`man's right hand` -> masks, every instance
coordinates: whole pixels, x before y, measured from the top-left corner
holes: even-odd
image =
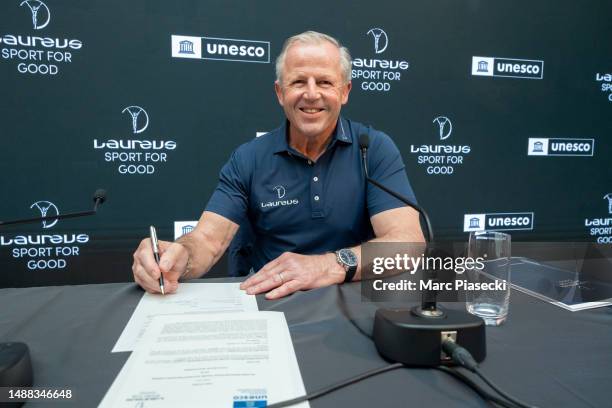
[[[143,289],[150,293],[162,293],[159,284],[159,276],[163,273],[165,293],[172,293],[176,291],[178,287],[178,280],[184,272],[186,268],[189,256],[187,249],[182,245],[177,243],[165,241],[158,241],[160,253],[160,265],[158,266],[155,260],[152,249],[151,240],[148,238],[142,240],[139,246],[133,255],[134,261],[132,267],[135,282],[139,284]]]

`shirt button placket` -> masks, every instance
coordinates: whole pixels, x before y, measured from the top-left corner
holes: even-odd
[[[319,218],[323,216],[322,185],[319,174],[319,166],[316,162],[312,168],[311,189],[311,202],[312,214],[313,218]]]

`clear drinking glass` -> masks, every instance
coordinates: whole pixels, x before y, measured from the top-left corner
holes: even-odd
[[[481,263],[473,269],[468,269],[466,272],[468,283],[475,284],[476,290],[466,290],[466,307],[469,312],[484,319],[487,326],[494,326],[501,325],[506,319],[508,313],[510,293],[510,272],[511,238],[509,234],[490,231],[470,232],[468,247],[468,256],[475,259],[481,258]]]

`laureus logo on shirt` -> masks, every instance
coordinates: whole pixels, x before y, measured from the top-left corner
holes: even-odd
[[[272,190],[277,199],[276,201],[261,202],[261,207],[264,208],[271,207],[288,206],[300,204],[298,199],[287,199],[283,200],[286,194],[286,190],[284,186],[280,185],[277,185],[272,188]]]

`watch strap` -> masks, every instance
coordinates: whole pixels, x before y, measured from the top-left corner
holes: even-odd
[[[355,275],[357,270],[357,265],[353,265],[355,266],[351,266],[345,267],[346,273],[344,281],[345,283],[350,282],[351,282]]]

